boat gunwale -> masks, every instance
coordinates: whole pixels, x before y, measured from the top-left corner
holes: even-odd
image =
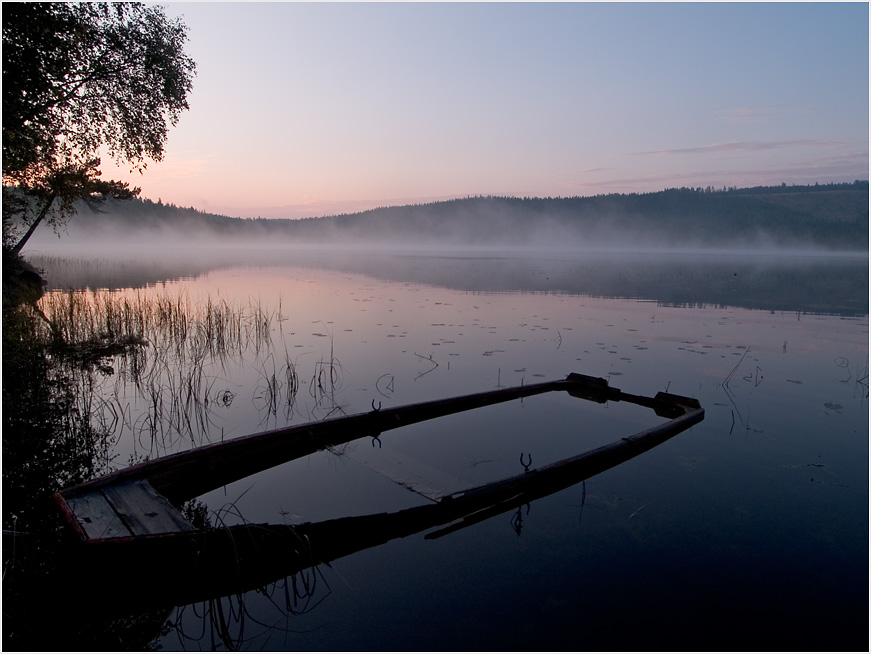
[[[157,493],[167,498],[174,505],[197,496],[181,497],[157,483],[152,482],[165,469],[181,461],[183,466],[217,453],[233,452],[244,447],[271,446],[275,442],[298,437],[304,450],[320,451],[334,444],[329,436],[340,430],[354,431],[354,435],[339,442],[347,442],[418,422],[532,395],[555,391],[567,391],[574,397],[596,402],[623,401],[651,408],[660,416],[669,417],[668,421],[618,439],[602,446],[517,475],[445,495],[435,505],[444,505],[481,502],[514,486],[534,488],[541,480],[565,478],[575,467],[587,465],[594,459],[604,462],[604,467],[588,475],[596,474],[652,448],[704,419],[704,410],[696,399],[660,392],[653,398],[628,394],[610,386],[605,379],[572,373],[565,379],[407,405],[364,413],[258,433],[177,453],[135,465],[55,493],[54,498],[65,518],[84,542],[89,544],[158,541],[191,534],[184,531],[99,538],[89,538],[68,501],[109,486],[140,480],[149,482]],[[300,457],[293,456],[276,462],[272,460],[254,472],[237,477],[242,478]],[[506,498],[488,506],[490,510],[513,498]],[[560,489],[555,488],[540,495],[550,494]],[[218,483],[207,490],[223,485]]]

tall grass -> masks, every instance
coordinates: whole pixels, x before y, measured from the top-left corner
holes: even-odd
[[[37,304],[45,317],[52,336],[68,343],[88,342],[96,339],[120,341],[137,338],[173,347],[179,352],[204,353],[219,357],[240,352],[252,345],[257,348],[268,345],[274,314],[252,299],[247,305],[209,296],[195,303],[184,290],[173,296],[167,293],[156,295],[140,289],[122,294],[108,291],[57,291],[44,295]]]
[[[280,323],[285,320],[280,303],[274,311],[255,298],[239,303],[208,295],[194,300],[183,288],[174,294],[150,288],[127,291],[57,291],[46,294],[37,305],[43,338],[58,345],[54,352],[59,365],[79,371],[81,414],[112,435],[113,444],[125,435],[132,437],[133,451],[130,462],[152,458],[216,440],[219,426],[218,411],[229,408],[237,394],[228,379],[234,378],[242,368],[252,369],[260,380],[252,384],[250,397],[260,416],[259,427],[278,426],[280,409],[286,424],[294,418],[296,399],[303,380],[296,361],[289,356]],[[335,354],[331,333],[329,353],[315,363],[308,387],[315,404],[310,414],[321,419],[342,411],[337,395],[342,386],[342,368]],[[277,356],[273,335],[279,333],[285,356]]]
[[[271,358],[273,322],[276,316],[257,299],[244,304],[207,296],[195,302],[184,289],[174,295],[141,289],[127,292],[93,291],[57,291],[45,295],[38,303],[43,337],[59,345],[56,351],[58,360],[68,360],[69,366],[88,372],[79,382],[84,413],[99,424],[109,427],[117,440],[126,429],[133,433],[137,458],[158,456],[186,446],[197,446],[208,440],[215,425],[213,409],[228,406],[233,393],[217,386],[221,370],[247,359]],[[275,415],[281,389],[295,395],[298,389],[292,362],[287,361],[286,387],[278,381],[280,372],[274,370],[267,380],[267,415]],[[140,408],[131,412],[128,400],[131,389]]]

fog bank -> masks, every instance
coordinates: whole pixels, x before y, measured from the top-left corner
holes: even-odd
[[[515,248],[542,250],[625,251],[763,251],[771,254],[781,251],[868,251],[868,182],[857,183],[807,187],[766,187],[717,191],[694,189],[674,189],[653,194],[600,196],[589,198],[535,198],[479,197],[435,203],[382,208],[359,213],[304,220],[240,219],[141,200],[123,202],[108,201],[98,213],[83,207],[62,231],[63,241],[70,247],[103,247],[113,250],[130,245],[139,251],[183,244],[187,247],[362,247],[382,249]],[[34,250],[50,250],[53,236],[49,227],[40,226],[28,247]]]

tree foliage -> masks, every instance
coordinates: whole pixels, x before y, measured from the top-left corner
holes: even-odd
[[[196,65],[182,50],[187,38],[183,22],[167,18],[162,7],[132,3],[49,3],[3,3],[3,138],[4,240],[11,238],[7,231],[11,214],[18,213],[31,228],[15,247],[19,249],[42,219],[60,225],[73,213],[77,198],[94,202],[106,197],[127,198],[138,194],[139,189],[130,189],[126,183],[99,180],[100,155],[103,151],[117,162],[129,162],[134,170],[145,170],[147,159],[161,161],[168,131],[188,107],[187,96],[191,88]]]

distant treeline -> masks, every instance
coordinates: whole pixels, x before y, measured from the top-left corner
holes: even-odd
[[[92,233],[122,237],[145,233],[156,236],[181,235],[195,240],[229,237],[241,241],[268,239],[272,244],[323,243],[334,242],[380,244],[549,245],[594,245],[731,246],[752,245],[791,246],[814,245],[842,249],[869,249],[869,181],[848,183],[744,188],[676,188],[658,192],[555,198],[478,196],[432,203],[378,208],[356,213],[296,220],[228,217],[149,200],[107,201],[97,213],[83,207],[67,228],[71,237]]]

